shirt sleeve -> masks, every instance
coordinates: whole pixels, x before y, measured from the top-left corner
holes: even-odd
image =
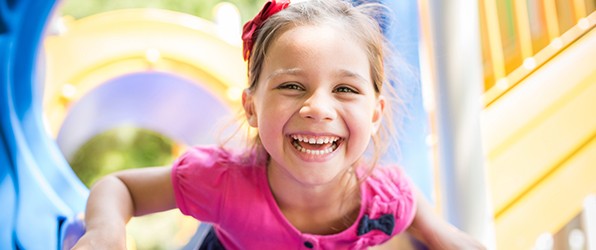
[[[412,183],[407,175],[397,166],[379,166],[378,171],[374,171],[369,182],[371,189],[372,200],[369,211],[371,217],[376,218],[383,214],[393,214],[395,221],[394,228],[392,236],[402,232],[409,227],[413,220],[416,213],[416,199]]]
[[[172,181],[176,202],[178,207],[183,214],[188,215],[202,221],[214,223],[218,222],[220,218],[219,211],[221,211],[224,196],[227,189],[228,167],[221,165],[219,159],[222,153],[220,149],[209,147],[193,147],[175,161],[172,168]]]
[[[416,213],[416,196],[414,192],[413,183],[407,175],[401,168],[397,166],[393,166],[389,172],[388,176],[393,183],[397,189],[397,198],[400,202],[395,215],[398,220],[396,222],[396,227],[395,234],[405,231],[412,223]]]

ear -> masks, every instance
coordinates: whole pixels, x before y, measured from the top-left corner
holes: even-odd
[[[257,122],[257,118],[256,113],[254,108],[253,95],[249,89],[245,89],[242,94],[242,103],[245,113],[247,121],[249,125],[256,128],[258,124]]]
[[[372,119],[373,127],[372,133],[375,134],[379,131],[381,124],[385,106],[386,101],[384,97],[385,96],[380,95],[377,99]]]

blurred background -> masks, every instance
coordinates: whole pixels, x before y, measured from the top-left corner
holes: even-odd
[[[229,73],[242,80],[245,73],[244,64],[239,59],[227,69],[225,57],[204,54],[199,56],[210,62],[199,62],[195,59],[190,60],[183,54],[207,42],[197,40],[213,39],[228,53],[239,53],[240,26],[260,9],[264,1],[249,0],[227,1],[214,0],[210,1],[157,0],[93,1],[66,0],[61,2],[45,43],[48,69],[44,109],[48,123],[71,167],[84,184],[89,187],[99,178],[109,173],[129,168],[170,165],[176,157],[183,153],[186,146],[203,143],[216,143],[213,127],[191,124],[201,124],[200,120],[188,121],[184,114],[168,115],[163,112],[187,112],[187,116],[208,111],[218,117],[236,111],[240,91],[229,88],[224,101],[213,98],[197,102],[204,95],[213,95],[213,90],[202,89],[201,85],[216,85],[212,88],[226,88],[230,83],[229,79],[213,75]],[[133,219],[128,226],[130,249],[175,249],[184,247],[195,233],[198,223],[173,211]],[[67,56],[81,57],[79,53],[98,53],[102,54],[87,60],[72,59]],[[90,43],[79,39],[90,39],[89,33],[102,38]],[[175,88],[176,82],[184,82],[178,91],[165,90]],[[103,115],[96,119],[86,119],[85,114]],[[132,39],[124,42],[131,43],[127,49],[113,47],[123,47],[123,39]],[[206,63],[219,65],[217,69],[200,65]],[[168,41],[154,42],[163,39],[162,35],[171,36]],[[130,113],[145,114],[140,117],[130,117]],[[110,50],[115,51],[112,58],[105,55]],[[179,52],[164,47],[179,47]],[[246,83],[235,80],[241,88]],[[114,115],[114,108],[122,115]],[[103,94],[98,94],[99,88],[103,88]],[[61,60],[54,67],[54,60]]]
[[[403,146],[404,165],[415,181],[451,222],[469,231],[481,226],[497,249],[596,249],[596,116],[593,110],[596,104],[596,0],[479,0],[473,4],[423,0],[419,1],[384,1],[407,16],[394,36],[416,36],[410,40],[391,39],[416,72],[409,83],[416,88],[412,116],[413,131],[406,123],[405,130],[417,135]],[[48,228],[32,228],[28,225],[42,222],[47,217],[30,215],[50,213],[58,217],[55,235],[65,235],[64,229],[70,218],[63,215],[81,211],[87,190],[97,179],[111,172],[128,168],[168,165],[190,145],[215,143],[234,129],[241,93],[246,84],[246,64],[241,60],[240,26],[256,14],[265,1],[258,0],[143,0],[64,0],[50,13],[41,38],[39,56],[33,58],[36,71],[32,80],[25,77],[22,81],[33,82],[32,97],[18,94],[22,84],[7,88],[2,112],[3,142],[9,153],[0,155],[1,200],[10,208],[0,214],[13,227],[0,227],[0,248],[11,242],[7,249],[43,249],[44,244],[27,238],[48,234]],[[133,219],[128,227],[130,249],[184,249],[195,233],[199,223],[173,211]],[[19,1],[0,2],[0,34],[10,34],[11,19],[21,19],[10,12],[20,9]],[[39,183],[41,190],[56,190],[41,197],[24,195],[36,190],[25,183]],[[457,9],[473,8],[457,15]],[[7,40],[10,36],[0,36],[0,44]],[[22,105],[26,100],[33,102],[32,107]],[[44,198],[59,206],[48,206]],[[67,178],[71,171],[78,178]],[[0,58],[12,58],[8,52]],[[204,120],[217,121],[205,125]],[[55,147],[60,151],[47,153]]]

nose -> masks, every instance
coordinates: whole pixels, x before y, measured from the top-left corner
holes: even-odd
[[[321,91],[317,91],[319,92],[315,92],[307,98],[300,109],[299,113],[303,118],[310,119],[316,121],[331,121],[335,119],[337,115],[335,111],[333,101],[333,97]]]

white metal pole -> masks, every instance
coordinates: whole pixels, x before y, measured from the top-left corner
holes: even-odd
[[[596,250],[596,195],[590,195],[585,198],[583,206],[582,222],[584,226],[587,242],[587,250]]]
[[[438,157],[440,181],[438,192],[445,217],[456,226],[482,242],[490,249],[495,249],[495,242],[492,207],[489,202],[488,187],[481,140],[480,117],[482,106],[483,80],[478,10],[478,1],[453,0],[449,1],[433,0],[424,0],[420,2],[421,11],[421,30],[422,41],[421,54],[428,58],[421,58],[423,73],[428,75],[422,77],[423,83],[432,89],[434,112],[437,123],[436,130],[438,141]]]

